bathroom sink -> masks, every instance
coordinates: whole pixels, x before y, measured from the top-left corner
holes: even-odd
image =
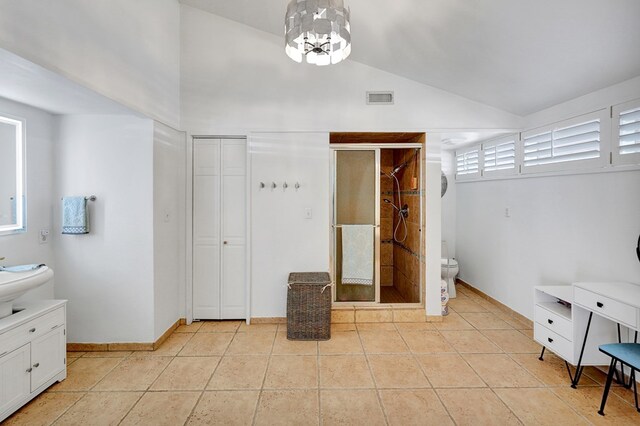
[[[45,283],[53,277],[53,270],[45,266],[43,266],[37,269],[23,272],[14,272],[0,271],[0,319],[12,314],[13,301],[28,291]]]

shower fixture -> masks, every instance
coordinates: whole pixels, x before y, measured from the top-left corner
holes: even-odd
[[[399,180],[396,175],[398,173],[403,169],[412,161],[416,158],[419,152],[419,148],[416,148],[413,155],[408,159],[402,163],[394,167],[390,173],[381,172],[381,174],[395,181],[398,195],[398,203],[401,207],[396,206],[390,199],[382,199],[386,203],[391,204],[394,209],[399,213],[399,219],[394,229],[393,238],[395,242],[403,243],[406,239],[408,235],[408,231],[406,221],[406,219],[409,215],[409,209],[407,204],[402,205],[401,194],[401,190]],[[398,232],[401,222],[403,225],[404,235],[402,239],[398,238]]]

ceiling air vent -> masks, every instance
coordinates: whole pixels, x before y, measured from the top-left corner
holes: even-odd
[[[394,92],[390,91],[380,92],[381,91],[373,92],[371,91],[366,93],[367,97],[366,100],[368,105],[394,105]]]

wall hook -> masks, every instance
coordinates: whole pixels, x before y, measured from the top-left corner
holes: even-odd
[[[265,185],[264,182],[260,182],[259,184],[259,188],[263,189],[264,187],[265,189]]]
[[[295,188],[297,191],[300,187],[300,185],[297,181],[295,184]]]
[[[285,181],[283,184],[283,189],[285,189],[285,191],[288,187],[288,185]]]
[[[271,187],[273,189],[277,188],[277,184],[274,182],[272,182]]]

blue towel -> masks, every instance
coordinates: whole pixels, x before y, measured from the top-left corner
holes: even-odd
[[[62,234],[85,234],[89,233],[89,217],[87,205],[87,201],[84,196],[79,196],[75,197],[64,197],[62,203],[63,209],[62,216]]]
[[[26,265],[11,266],[5,267],[0,267],[0,271],[9,272],[23,272],[35,270],[47,265],[41,264],[30,264]]]

